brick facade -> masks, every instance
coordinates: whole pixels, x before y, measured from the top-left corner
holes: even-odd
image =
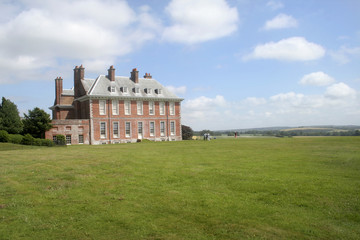
[[[143,79],[139,79],[137,69],[133,69],[130,78],[115,76],[115,69],[111,66],[106,77],[101,75],[96,79],[84,79],[84,68],[82,66],[74,68],[74,88],[71,90],[63,90],[61,78],[55,78],[55,100],[54,105],[50,108],[53,112],[53,128],[46,133],[46,139],[53,139],[58,133],[67,136],[68,144],[105,144],[135,142],[139,139],[148,139],[154,141],[175,141],[182,140],[181,125],[181,99],[169,92],[155,80],[153,80],[150,74],[146,73]],[[120,86],[126,86],[128,93],[122,93]],[[130,108],[128,113],[125,106],[128,102]],[[140,89],[135,93],[135,87]]]

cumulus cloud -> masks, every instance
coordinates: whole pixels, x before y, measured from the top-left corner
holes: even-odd
[[[177,95],[181,95],[185,94],[187,89],[186,86],[175,87],[173,86],[166,86],[167,89],[171,92]]]
[[[359,93],[345,83],[340,82],[327,87],[322,94],[312,95],[307,95],[302,93],[288,92],[276,94],[267,98],[262,98],[250,97],[234,102],[229,101],[222,96],[217,96],[214,98],[209,98],[204,96],[193,99],[185,100],[182,106],[182,119],[185,124],[190,126],[196,130],[208,129],[217,130],[271,126],[284,126],[319,125],[346,124],[357,124],[360,120],[360,104]]]
[[[314,72],[303,76],[299,83],[303,85],[324,86],[329,85],[335,82],[335,79],[328,75],[323,72],[319,71],[320,72]]]
[[[329,98],[335,99],[348,98],[355,98],[356,96],[356,91],[350,87],[346,84],[342,82],[331,85],[326,90],[325,96]]]
[[[188,44],[193,44],[228,36],[236,31],[239,19],[237,9],[234,7],[230,7],[225,0],[199,0],[195,1],[191,0],[172,0],[166,8],[166,10],[173,23],[171,26],[165,28],[163,35],[163,40]]]
[[[160,21],[149,13],[151,9],[144,5],[136,12],[124,1],[109,1],[92,0],[76,1],[65,0],[63,1],[25,1],[22,10],[17,8],[0,23],[0,43],[2,47],[0,51],[0,69],[3,75],[1,83],[10,79],[14,81],[21,78],[11,70],[16,68],[19,72],[25,70],[32,69],[30,73],[42,78],[41,72],[45,68],[55,68],[67,61],[85,62],[113,62],[116,57],[130,53],[150,40],[155,39],[162,27]]]
[[[288,61],[309,61],[318,59],[323,57],[325,53],[325,49],[320,45],[308,41],[302,37],[293,37],[291,38],[283,39],[277,42],[271,42],[256,46],[252,53],[243,57],[244,60],[257,59],[272,59]]]
[[[292,28],[297,27],[298,24],[296,19],[289,15],[283,14],[279,14],[274,18],[270,20],[266,21],[265,25],[263,27],[264,30],[283,29],[286,28]]]

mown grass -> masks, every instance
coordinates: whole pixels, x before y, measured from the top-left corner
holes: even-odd
[[[0,144],[0,239],[360,239],[360,137],[323,137],[319,138],[285,138],[219,139],[211,141],[162,142],[95,146],[72,146],[61,148],[34,147]]]

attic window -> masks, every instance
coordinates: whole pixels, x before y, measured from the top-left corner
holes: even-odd
[[[140,93],[140,88],[136,87],[134,89],[133,87],[133,92],[137,94]]]
[[[144,89],[145,93],[150,94],[152,93],[152,89],[150,88],[146,88]]]
[[[115,91],[115,86],[111,86],[110,88],[110,92],[114,93]]]
[[[158,94],[162,94],[162,89],[155,89],[155,93]]]
[[[126,87],[120,87],[120,91],[123,93],[128,93],[128,88]]]

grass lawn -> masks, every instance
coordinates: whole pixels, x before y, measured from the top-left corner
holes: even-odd
[[[360,137],[305,137],[301,138],[255,138],[221,139],[210,141],[192,141],[145,143],[94,146],[43,147],[31,147],[0,143],[0,239],[191,239],[360,239]]]

